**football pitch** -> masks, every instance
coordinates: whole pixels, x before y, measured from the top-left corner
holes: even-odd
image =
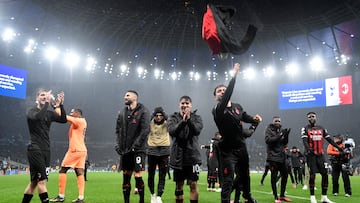
[[[96,203],[123,202],[122,186],[122,173],[104,172],[88,172],[88,180],[85,187],[85,203]],[[24,190],[29,181],[29,174],[24,174],[20,175],[0,176],[0,203],[10,203],[21,202]],[[259,185],[261,174],[251,174],[252,194],[255,199],[260,203],[270,203],[274,202],[270,185],[270,175],[269,173],[264,182],[264,186]],[[332,196],[332,190],[331,175],[329,175],[329,186],[328,195],[329,199],[337,203],[353,203],[358,202],[360,185],[360,176],[350,176],[353,194],[351,197],[345,197],[341,177],[340,180],[340,187],[339,196]],[[220,203],[220,193],[207,191],[207,176],[206,172],[202,172],[198,183],[199,187],[199,203]],[[293,200],[292,203],[309,203],[309,190],[303,190],[301,185],[294,189],[291,187],[290,178],[289,178],[286,195]],[[71,200],[76,199],[78,194],[77,189],[76,177],[74,172],[68,172],[65,198],[65,202],[71,202]],[[58,173],[55,172],[50,174],[47,186],[50,199],[58,195]],[[165,191],[162,197],[164,203],[168,203],[175,202],[174,193],[175,184],[172,180],[166,179]],[[147,184],[147,172],[143,174],[145,185],[145,202],[150,203],[150,193]],[[320,184],[321,176],[317,174],[316,183],[317,189],[315,194],[320,203],[321,192],[321,188]],[[189,188],[187,185],[184,189],[184,202],[189,202]],[[131,202],[138,203],[139,197],[132,192],[131,198]],[[31,202],[40,202],[37,191]],[[132,178],[132,191],[135,185],[134,178]],[[157,183],[157,178],[155,182]]]

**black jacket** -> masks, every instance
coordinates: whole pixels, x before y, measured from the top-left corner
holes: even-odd
[[[121,111],[119,113],[117,118],[116,127],[116,144],[115,149],[119,155],[125,154],[132,151],[139,152],[146,152],[146,143],[149,132],[150,113],[146,107],[142,104],[138,103],[135,109],[128,114],[128,107],[126,107]]]
[[[300,152],[291,152],[290,155],[291,155],[291,159],[292,167],[296,168],[300,168],[301,166],[301,160],[303,160],[303,154]]]
[[[231,107],[226,107],[232,95],[235,83],[235,78],[232,78],[230,81],[221,101],[217,104],[213,111],[214,120],[218,128],[219,132],[222,136],[222,138],[219,145],[222,150],[241,149],[239,148],[246,149],[246,143],[245,139],[251,135],[248,131],[244,132],[242,122],[251,123],[257,126],[257,123],[252,116],[248,115],[243,109],[241,105],[236,103],[232,103]]]
[[[201,164],[201,160],[200,147],[198,140],[200,133],[203,128],[203,123],[201,117],[194,112],[191,113],[190,119],[186,122],[184,122],[182,116],[177,112],[176,112],[170,116],[168,120],[168,130],[172,140],[171,152],[170,157],[170,166],[175,169],[182,169],[183,166],[191,166],[197,164]]]
[[[280,163],[285,163],[286,155],[284,150],[284,146],[288,144],[288,133],[284,133],[282,128],[270,123],[266,129],[265,134],[265,142],[267,145],[267,161],[279,162]]]
[[[205,145],[204,148],[207,149],[206,153],[207,159],[207,163],[208,171],[212,171],[210,172],[216,171],[219,169],[219,165],[220,151],[218,144],[219,144],[219,140],[214,138],[212,138],[211,142],[209,145]]]

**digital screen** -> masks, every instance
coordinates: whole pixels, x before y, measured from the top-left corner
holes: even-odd
[[[279,86],[279,109],[286,109],[305,108],[318,107],[335,106],[339,105],[352,104],[352,76],[343,76],[341,77],[331,78],[323,80],[307,82],[290,84],[283,84]]]
[[[27,72],[26,70],[5,66],[0,64],[0,95],[17,98],[25,99],[26,95]]]

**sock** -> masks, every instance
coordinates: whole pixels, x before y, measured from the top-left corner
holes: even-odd
[[[176,199],[176,203],[183,203],[183,199]]]
[[[121,187],[123,187],[123,193],[124,199],[124,203],[128,203],[130,202],[130,198],[131,186],[130,184],[125,184]]]
[[[32,194],[24,194],[23,198],[22,203],[29,203],[31,200],[33,196]]]
[[[198,200],[190,200],[190,203],[198,203]]]
[[[41,202],[42,203],[49,203],[48,193],[46,192],[40,194],[39,195]]]
[[[123,176],[123,191],[124,199],[125,203],[129,203],[130,199],[131,185],[130,183],[131,177],[132,176],[124,173]]]
[[[84,175],[79,175],[78,177],[77,175],[77,180],[78,190],[79,196],[84,196],[85,184],[85,182]]]
[[[144,202],[144,183],[142,177],[137,177],[135,178],[136,186],[137,187],[139,192],[140,200],[139,202],[142,203]]]
[[[58,182],[59,188],[59,194],[64,195],[65,195],[65,191],[67,178],[66,173],[59,173],[59,184]]]

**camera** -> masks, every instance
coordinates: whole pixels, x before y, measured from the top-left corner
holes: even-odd
[[[354,172],[354,169],[351,163],[349,162],[347,163],[342,164],[342,171],[347,174],[347,175],[352,176]]]
[[[345,148],[344,149],[344,158],[342,166],[342,171],[347,174],[351,176],[353,175],[354,171],[354,169],[350,161],[351,157],[352,159],[351,154],[352,150],[355,146],[355,143],[353,139],[352,138],[348,138],[344,143]]]

